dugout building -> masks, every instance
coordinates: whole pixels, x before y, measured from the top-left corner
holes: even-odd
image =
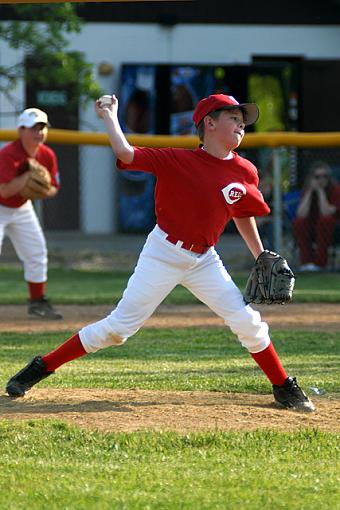
[[[191,115],[195,102],[204,95],[219,91],[235,95],[240,101],[255,100],[260,104],[261,118],[255,128],[260,131],[290,130],[295,131],[340,131],[339,113],[340,109],[340,0],[326,0],[322,3],[312,0],[287,0],[283,6],[269,0],[232,2],[194,0],[167,2],[88,3],[77,6],[77,12],[85,21],[82,32],[68,36],[71,51],[81,51],[94,66],[97,80],[106,93],[117,92],[121,103],[121,122],[126,133],[169,134],[193,134]],[[50,232],[80,232],[85,234],[146,233],[153,225],[153,179],[147,175],[114,173],[115,162],[110,148],[55,145],[60,164],[62,186],[59,195],[52,201],[44,203],[41,215],[46,230]],[[60,89],[52,82],[43,87],[32,84],[27,86],[24,79],[11,94],[14,99],[1,98],[0,128],[14,128],[17,113],[28,106],[36,106],[48,111],[53,127],[86,131],[104,131],[101,121],[96,118],[92,105],[85,108],[80,104],[70,112],[66,107],[73,88]],[[0,65],[11,66],[21,60],[26,62],[26,73],[37,64],[33,57],[10,48],[0,39]],[[311,155],[295,153],[289,177],[293,186],[298,186],[303,176],[303,159]],[[0,5],[1,22],[16,17],[11,5]],[[340,177],[340,158],[336,149],[328,158]],[[257,164],[262,164],[269,154],[250,154]]]

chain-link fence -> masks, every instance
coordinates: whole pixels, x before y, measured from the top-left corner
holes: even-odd
[[[292,146],[282,147],[276,148],[264,148],[245,150],[245,155],[256,164],[260,175],[260,188],[267,202],[271,206],[272,212],[268,217],[258,218],[259,229],[265,248],[272,248],[286,255],[291,260],[294,267],[303,271],[334,270],[338,269],[339,264],[340,236],[340,150],[334,147],[322,148],[300,148]]]
[[[271,215],[257,219],[259,229],[265,248],[276,250],[287,257],[294,268],[309,271],[321,269],[339,270],[340,246],[340,134],[309,135],[289,133],[289,140],[284,140],[287,133],[267,134],[248,134],[238,152],[252,161],[258,169],[260,177],[260,187],[265,199],[271,207]],[[51,236],[65,232],[79,237],[93,235],[105,236],[145,234],[150,231],[155,221],[153,192],[155,183],[153,176],[140,172],[115,172],[115,159],[105,134],[78,133],[60,132],[55,134],[50,130],[49,143],[57,153],[60,171],[61,187],[57,197],[43,202],[36,202],[35,206],[45,231]],[[197,137],[139,136],[130,137],[130,143],[149,146],[181,146],[192,148],[197,146]],[[227,227],[222,237],[230,245],[234,242],[236,231],[232,221]],[[300,207],[307,194],[309,198],[304,207]],[[304,137],[301,142],[299,135]]]

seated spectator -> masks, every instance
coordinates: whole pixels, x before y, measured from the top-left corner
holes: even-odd
[[[340,186],[336,184],[331,175],[331,170],[327,163],[321,161],[313,162],[302,190],[301,197],[293,224],[294,235],[300,251],[300,271],[316,271],[325,269],[327,266],[328,252],[329,245],[331,244],[336,224],[340,217]]]

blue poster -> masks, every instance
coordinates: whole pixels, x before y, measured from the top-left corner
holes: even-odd
[[[155,83],[156,67],[152,65],[124,65],[122,69],[121,86],[119,101],[119,120],[124,133],[149,134],[155,134],[155,106],[156,98]],[[124,232],[139,233],[145,233],[151,230],[155,224],[154,205],[154,178],[152,174],[136,171],[119,171],[118,176],[119,193],[118,206],[119,230]]]
[[[156,96],[155,83],[156,67],[153,65],[123,65],[122,69],[119,111],[119,118],[122,129],[126,133],[151,134],[155,134],[155,108]]]
[[[196,129],[192,120],[192,117],[195,106],[200,99],[214,92],[215,80],[213,67],[203,66],[184,66],[175,66],[171,67],[171,73],[170,77],[172,105],[170,117],[170,134],[177,135],[187,135],[196,134]]]

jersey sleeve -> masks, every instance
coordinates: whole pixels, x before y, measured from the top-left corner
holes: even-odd
[[[60,186],[60,179],[58,167],[57,158],[54,152],[52,150],[51,155],[51,161],[52,165],[51,168],[52,185],[59,189]]]
[[[36,159],[47,168],[50,173],[51,177],[51,184],[57,188],[61,187],[60,186],[60,178],[59,174],[57,158],[55,153],[50,147],[44,146],[38,154]]]
[[[270,214],[270,208],[267,203],[266,203],[262,194],[258,187],[259,179],[255,168],[247,177],[240,189],[240,193],[236,197],[241,196],[238,200],[233,201],[231,196],[230,210],[232,217],[239,218],[257,216],[264,216]]]
[[[169,160],[169,149],[138,147],[134,146],[134,157],[133,161],[129,164],[124,164],[121,160],[117,159],[117,168],[120,170],[126,170],[141,171],[157,175],[159,172]]]
[[[17,173],[17,171],[14,159],[9,156],[10,155],[5,155],[0,153],[0,184],[4,184],[9,182],[15,178]]]
[[[329,201],[332,205],[336,206],[337,210],[336,210],[335,215],[339,220],[340,216],[340,185],[336,185],[332,190]]]

